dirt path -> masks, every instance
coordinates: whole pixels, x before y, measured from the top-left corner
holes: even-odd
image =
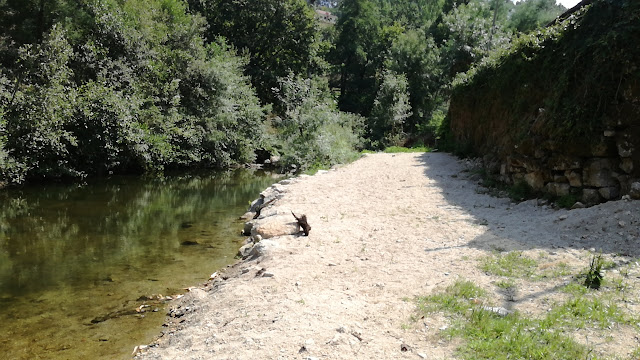
[[[640,219],[637,202],[618,201],[586,209],[556,211],[536,204],[535,200],[515,205],[508,199],[481,194],[483,189],[469,178],[468,164],[445,153],[425,154],[373,154],[347,166],[314,176],[297,178],[283,187],[284,197],[273,204],[273,209],[307,214],[312,229],[309,237],[285,236],[276,239],[279,246],[261,258],[239,264],[201,289],[194,289],[177,304],[167,328],[155,344],[139,352],[137,357],[144,359],[410,359],[453,359],[456,342],[443,341],[436,333],[448,320],[439,316],[412,321],[415,309],[414,297],[433,293],[458,279],[468,279],[489,290],[495,278],[478,269],[478,259],[493,251],[521,250],[541,260],[541,266],[562,262],[577,270],[586,267],[590,248],[596,248],[606,254],[623,254],[622,260],[640,256],[638,242]],[[550,291],[557,283],[549,282],[522,283],[517,300],[504,306],[529,314],[544,312],[553,296]],[[625,352],[637,345],[637,341],[631,336],[620,341]],[[255,277],[259,268],[265,268],[268,276]],[[408,344],[411,351],[401,352],[401,344]],[[599,351],[609,351],[605,344]]]

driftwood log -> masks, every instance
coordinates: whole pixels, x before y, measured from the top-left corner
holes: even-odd
[[[311,229],[311,227],[308,223],[307,218],[304,214],[299,217],[297,216],[292,212],[292,214],[296,220],[298,224],[304,233],[305,236],[308,236]]]

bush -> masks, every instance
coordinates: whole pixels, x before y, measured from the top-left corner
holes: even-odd
[[[135,172],[155,172],[170,168],[195,167],[224,167],[253,160],[255,150],[263,146],[264,119],[267,108],[261,106],[248,77],[242,73],[248,61],[219,38],[206,45],[203,36],[205,24],[201,17],[188,14],[181,0],[134,0],[123,2],[112,0],[90,0],[82,3],[61,1],[50,4],[54,9],[70,15],[63,22],[50,17],[54,25],[39,37],[19,37],[34,43],[3,41],[0,47],[0,102],[0,182],[19,183],[29,179],[70,177],[79,178],[108,171]],[[21,8],[20,16],[36,19],[38,15],[29,6]],[[8,31],[0,27],[8,35],[27,33],[22,29]],[[10,9],[19,5],[5,5]]]
[[[278,132],[274,147],[280,151],[282,156],[281,161],[284,167],[289,168],[293,165],[303,170],[313,167],[325,167],[340,163],[344,163],[356,158],[362,145],[363,118],[357,115],[342,112],[337,110],[335,101],[330,95],[326,82],[317,78],[313,79],[307,79],[297,76],[290,75],[279,80],[280,86],[276,93],[284,109],[282,116],[276,117],[274,121],[274,125]]]
[[[408,81],[404,74],[400,75],[387,71],[384,75],[382,83],[378,91],[368,122],[368,129],[370,145],[372,149],[382,149],[389,146],[402,146],[405,135],[403,128],[404,121],[411,116],[411,108],[409,103],[408,86]]]

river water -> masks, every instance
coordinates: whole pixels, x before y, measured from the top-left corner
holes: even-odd
[[[52,185],[0,191],[0,347],[3,359],[127,359],[136,345],[149,343],[160,332],[168,304],[144,299],[184,293],[184,288],[206,281],[211,273],[231,263],[243,239],[239,234],[243,225],[237,219],[246,209],[250,200],[275,181],[272,177],[247,170],[239,170],[231,172],[145,179],[138,177],[115,177],[81,185]]]

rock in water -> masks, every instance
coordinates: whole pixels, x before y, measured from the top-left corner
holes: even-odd
[[[186,246],[200,245],[198,244],[200,243],[196,240],[186,240],[181,243],[181,245]]]

